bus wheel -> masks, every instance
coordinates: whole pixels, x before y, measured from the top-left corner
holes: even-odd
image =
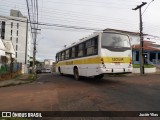
[[[102,74],[95,76],[95,79],[102,79],[104,76],[104,74]]]
[[[58,70],[61,76],[62,75],[64,74],[62,73],[61,72],[61,68],[59,66]]]
[[[75,80],[79,80],[79,73],[77,68],[75,68],[74,71],[74,76]]]

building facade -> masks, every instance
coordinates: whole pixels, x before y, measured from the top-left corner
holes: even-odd
[[[51,59],[45,59],[44,61],[44,65],[51,65],[52,66],[55,61]]]
[[[16,10],[11,10],[10,12],[10,16],[0,16],[0,36],[2,40],[8,40],[12,41],[15,52],[15,61],[24,64],[28,65],[30,64],[31,48],[31,32],[29,28],[28,21],[27,17],[24,17],[20,11]]]
[[[150,42],[146,41],[144,41],[144,48],[143,46],[144,50],[143,54],[144,56],[144,64],[155,64],[160,65],[160,45],[154,44]],[[140,46],[138,43],[137,45],[133,45],[132,48],[132,60],[134,64],[139,64],[140,62]]]

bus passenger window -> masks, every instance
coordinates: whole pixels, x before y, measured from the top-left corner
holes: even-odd
[[[66,50],[65,53],[65,59],[69,59],[69,50]]]
[[[56,58],[56,62],[60,61],[59,60],[59,55],[57,53]]]
[[[98,46],[98,42],[97,39],[98,41],[97,37],[92,39],[88,41],[87,41],[85,46],[86,48],[86,54],[88,55],[92,55],[96,54],[98,49],[97,50]]]
[[[72,56],[72,49],[70,47],[69,52],[69,60]]]
[[[64,60],[64,52],[62,52],[62,60]]]
[[[72,47],[71,50],[71,57],[74,58],[75,58],[75,47]]]
[[[80,57],[84,55],[84,44],[80,44],[79,46],[78,44],[78,57]]]
[[[61,53],[59,53],[59,61],[63,60],[61,58]]]
[[[98,38],[97,36],[94,40],[94,53],[92,54],[97,54],[98,52]]]

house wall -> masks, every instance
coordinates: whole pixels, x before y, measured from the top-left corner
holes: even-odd
[[[5,51],[1,50],[0,51],[0,57],[1,55],[5,56]]]
[[[144,63],[148,63],[149,64],[151,62],[155,64],[160,64],[160,51],[154,51],[144,50],[144,55],[146,55],[147,56],[144,61]],[[133,47],[132,54],[132,63],[135,64],[140,64],[140,51],[138,50],[134,50],[134,49]],[[135,45],[140,44],[140,39],[138,35],[129,35],[131,40],[131,45]],[[154,59],[153,56],[151,55],[155,54],[155,55]],[[150,36],[145,36],[148,37]]]
[[[47,65],[53,65],[53,62],[56,62],[53,60],[47,59],[49,60],[44,60],[44,64]]]
[[[145,58],[145,59],[144,63],[149,64],[151,63],[149,62],[151,62],[155,64],[160,64],[160,51],[153,51],[145,50],[144,52],[144,56],[147,56],[143,58]],[[137,54],[138,51],[139,53],[139,50],[132,50],[132,63],[135,64],[140,64],[140,52],[138,56]],[[137,58],[138,57],[138,60]]]

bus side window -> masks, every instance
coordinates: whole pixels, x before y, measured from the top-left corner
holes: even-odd
[[[75,57],[78,57],[78,46],[75,46]]]
[[[90,55],[90,50],[89,49],[91,45],[91,40],[87,40],[89,41],[86,41],[85,46],[86,55]]]
[[[97,54],[98,50],[98,38],[96,37],[92,39],[87,41],[85,46],[86,48],[86,55],[92,55]]]
[[[56,54],[56,62],[60,61],[59,60],[59,54]]]
[[[64,51],[64,61],[66,58],[66,51]]]
[[[58,61],[57,56],[59,54],[56,54],[56,58],[55,56],[56,59],[56,63]]]
[[[61,53],[58,54],[59,58],[59,62],[61,59]]]
[[[63,51],[62,53],[62,57],[61,60],[64,60],[65,55]]]
[[[78,57],[80,57],[84,56],[84,44],[82,43],[78,45]]]
[[[98,52],[98,37],[95,37],[94,40],[95,41],[94,44],[94,54],[97,54]]]
[[[75,47],[72,47],[71,50],[71,57],[74,58],[75,58]]]
[[[73,58],[72,57],[72,49],[70,47],[69,52],[69,59]]]
[[[59,53],[57,56],[57,61],[59,61]]]
[[[69,49],[65,51],[65,59],[69,59]]]

